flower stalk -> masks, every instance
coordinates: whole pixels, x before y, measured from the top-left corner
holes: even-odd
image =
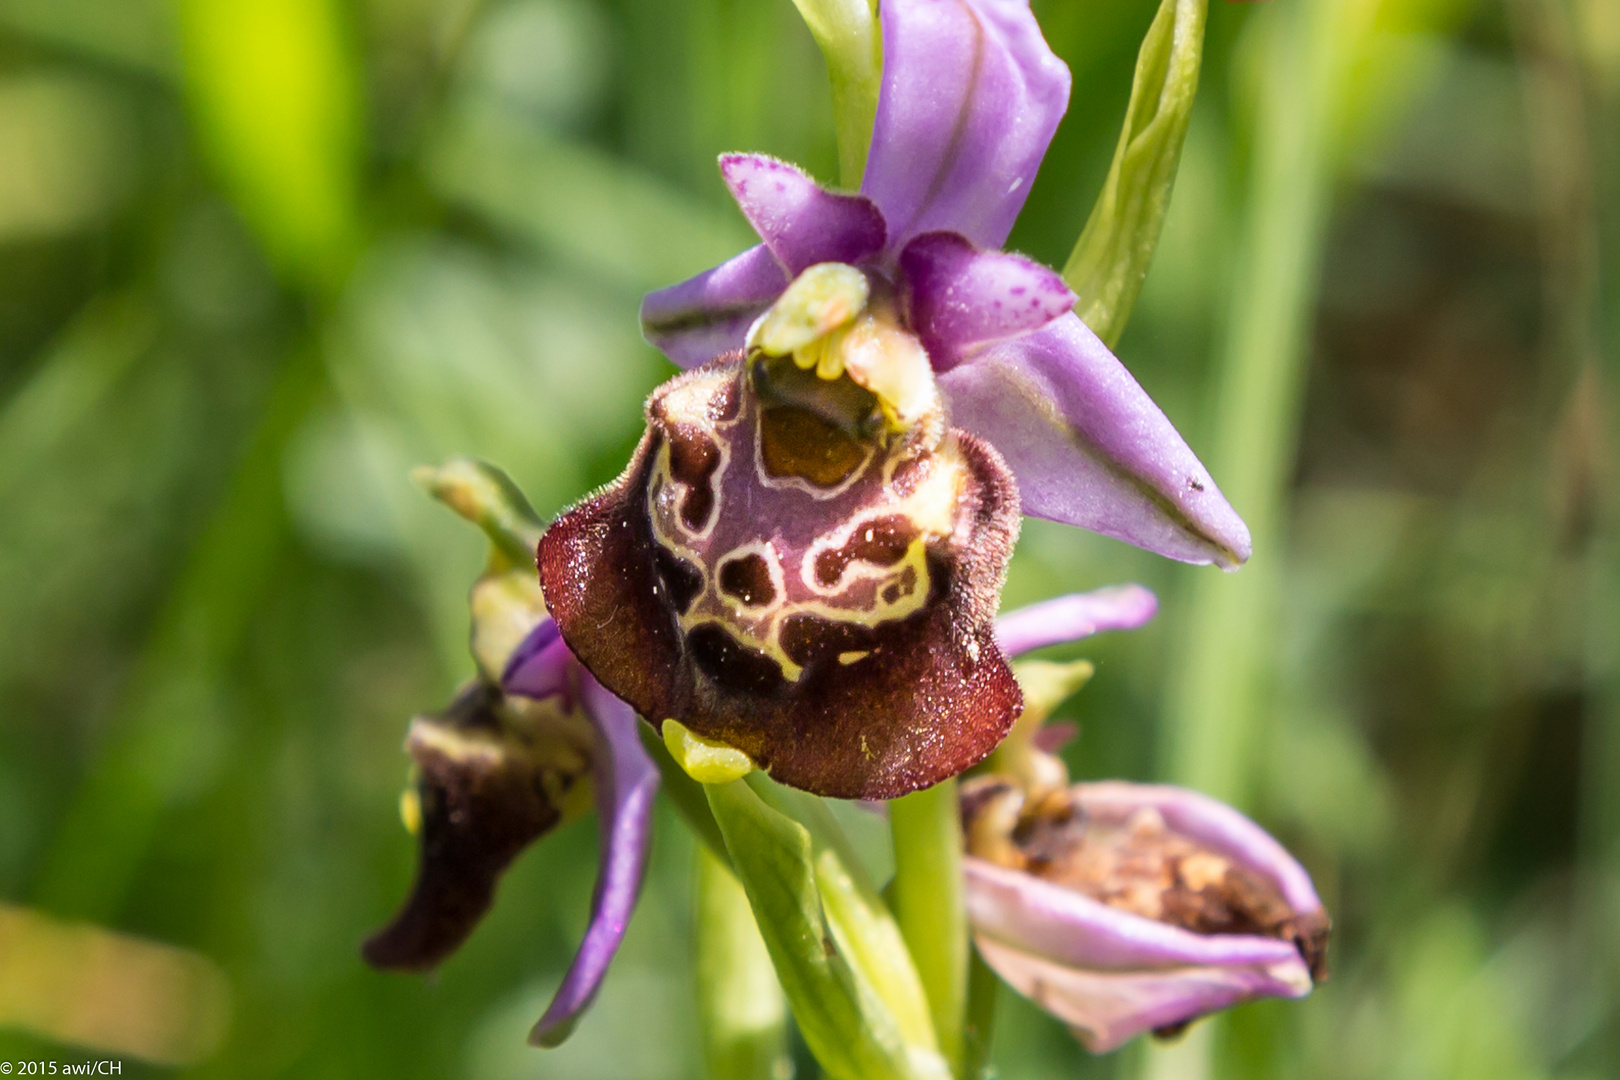
[[[967,995],[969,949],[962,872],[962,835],[957,800],[958,784],[954,778],[888,803],[896,871],[890,900],[901,931],[921,978],[940,1048],[958,1076],[963,1076],[964,1011]]]
[[[793,0],[826,59],[831,90],[842,186],[853,189],[861,184],[875,120],[882,67],[882,47],[875,0]]]
[[[768,952],[750,910],[746,894],[721,856],[700,845],[696,851],[695,923],[697,997],[706,1074],[712,1080],[774,1080],[787,1072],[786,1004]]]
[[[937,1047],[920,988],[898,932],[858,866],[843,861],[830,818],[813,817],[814,830],[766,802],[756,786],[780,804],[793,796],[756,774],[748,779],[706,786],[706,792],[771,959],[805,1041],[827,1074],[837,1080],[941,1080],[949,1074]]]

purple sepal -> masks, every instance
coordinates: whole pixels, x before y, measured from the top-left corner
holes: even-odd
[[[509,659],[501,680],[504,692],[542,700],[555,695],[569,696],[572,689],[570,682],[573,659],[554,620],[546,616],[518,645]]]
[[[528,1041],[537,1046],[556,1046],[568,1037],[580,1015],[589,1007],[620,944],[639,895],[647,863],[654,799],[659,783],[657,770],[640,743],[635,712],[580,668],[582,702],[595,727],[594,779],[601,837],[601,855],[589,926],[570,968],[546,1012],[531,1031]]]
[[[1040,329],[1072,309],[1077,298],[1055,271],[1017,254],[979,250],[961,235],[949,232],[932,232],[914,238],[900,254],[900,268],[905,285],[909,324],[924,344],[936,371],[947,371],[983,347]]]
[[[1242,934],[1200,934],[1115,908],[1022,871],[967,856],[964,861],[968,913],[982,957],[1003,979],[1072,1027],[1091,1051],[1107,1052],[1143,1031],[1178,1024],[1259,996],[1302,997],[1313,985],[1310,948],[1284,938]],[[1112,781],[1077,785],[1070,791],[1089,824],[1122,828],[1142,809],[1156,810],[1169,828],[1275,884],[1302,926],[1315,919],[1324,934],[1312,947],[1319,950],[1325,942],[1326,917],[1307,873],[1267,832],[1233,808],[1188,789]]]
[[[1309,984],[1308,971],[1295,945],[1281,939],[1251,935],[1205,935],[1108,906],[1082,894],[1025,873],[969,856],[964,859],[969,917],[976,932],[1064,965],[1097,970],[1135,970],[1207,965],[1268,965],[1296,963]]]
[[[1101,632],[1134,629],[1146,624],[1156,614],[1158,602],[1154,594],[1143,586],[1128,584],[1099,589],[1088,593],[1070,594],[1024,607],[998,617],[995,628],[996,639],[1004,654],[1014,656],[1046,646],[1076,641]]]
[[[644,338],[682,368],[695,368],[719,355],[741,347],[751,324],[772,304],[790,282],[781,265],[763,243],[685,282],[646,294],[640,312]]]
[[[1033,333],[992,347],[939,378],[952,422],[994,444],[1016,476],[1025,513],[1083,527],[1181,561],[1216,564],[1232,570],[1247,560],[1251,549],[1249,531],[1169,421],[1112,353],[1072,312]]]
[[[1143,1032],[1174,1026],[1258,997],[1300,997],[1309,992],[1309,979],[1297,954],[1285,971],[1235,967],[1194,967],[1177,970],[1099,971],[1065,966],[980,936],[975,942],[986,963],[1008,984],[1070,1026],[1083,1045],[1093,1053],[1108,1053]]]
[[[1069,69],[1049,50],[1026,0],[884,0],[880,8],[884,62],[873,136],[862,189],[880,207],[887,221],[889,251],[897,251],[913,236],[936,230],[955,230],[983,248],[999,248],[1006,239],[1069,99]]]
[[[797,167],[765,155],[729,154],[720,157],[721,174],[745,216],[791,279],[810,266],[823,262],[860,263],[882,250],[887,233],[883,216],[866,196],[828,192]]]

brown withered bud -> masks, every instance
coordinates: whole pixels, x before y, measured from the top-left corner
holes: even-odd
[[[364,943],[364,959],[377,968],[412,971],[433,968],[459,947],[490,907],[499,877],[519,853],[581,803],[589,788],[591,730],[582,716],[566,712],[556,701],[538,702],[505,695],[489,682],[477,681],[467,687],[443,714],[417,717],[405,741],[418,773],[413,791],[407,798],[407,816],[420,838],[420,863],[413,891],[391,924]]]

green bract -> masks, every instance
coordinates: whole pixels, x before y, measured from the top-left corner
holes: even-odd
[[[1133,308],[1153,254],[1168,206],[1198,82],[1208,0],[1163,0],[1139,52],[1127,114],[1107,179],[1062,274],[1080,300],[1075,310],[1090,329],[1111,347],[1116,344]]]
[[[826,59],[831,86],[842,183],[853,189],[860,185],[875,120],[882,65],[882,46],[874,0],[793,0]]]

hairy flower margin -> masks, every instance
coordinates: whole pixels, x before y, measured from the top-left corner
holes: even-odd
[[[1022,511],[1093,530],[1180,560],[1235,568],[1249,556],[1249,533],[1180,436],[1120,363],[1071,311],[1076,299],[1055,271],[998,248],[1005,240],[1068,100],[1069,72],[1048,48],[1025,0],[885,0],[880,9],[885,64],[861,193],[831,192],[791,165],[758,155],[724,155],[720,173],[763,243],[690,281],[648,295],[641,309],[646,336],[687,372],[649,398],[647,434],[620,480],[562,515],[542,540],[538,561],[550,610],[580,663],[656,725],[673,718],[698,735],[737,748],[779,782],[825,796],[890,799],[960,773],[993,751],[1022,708],[1018,691],[990,629]]]

